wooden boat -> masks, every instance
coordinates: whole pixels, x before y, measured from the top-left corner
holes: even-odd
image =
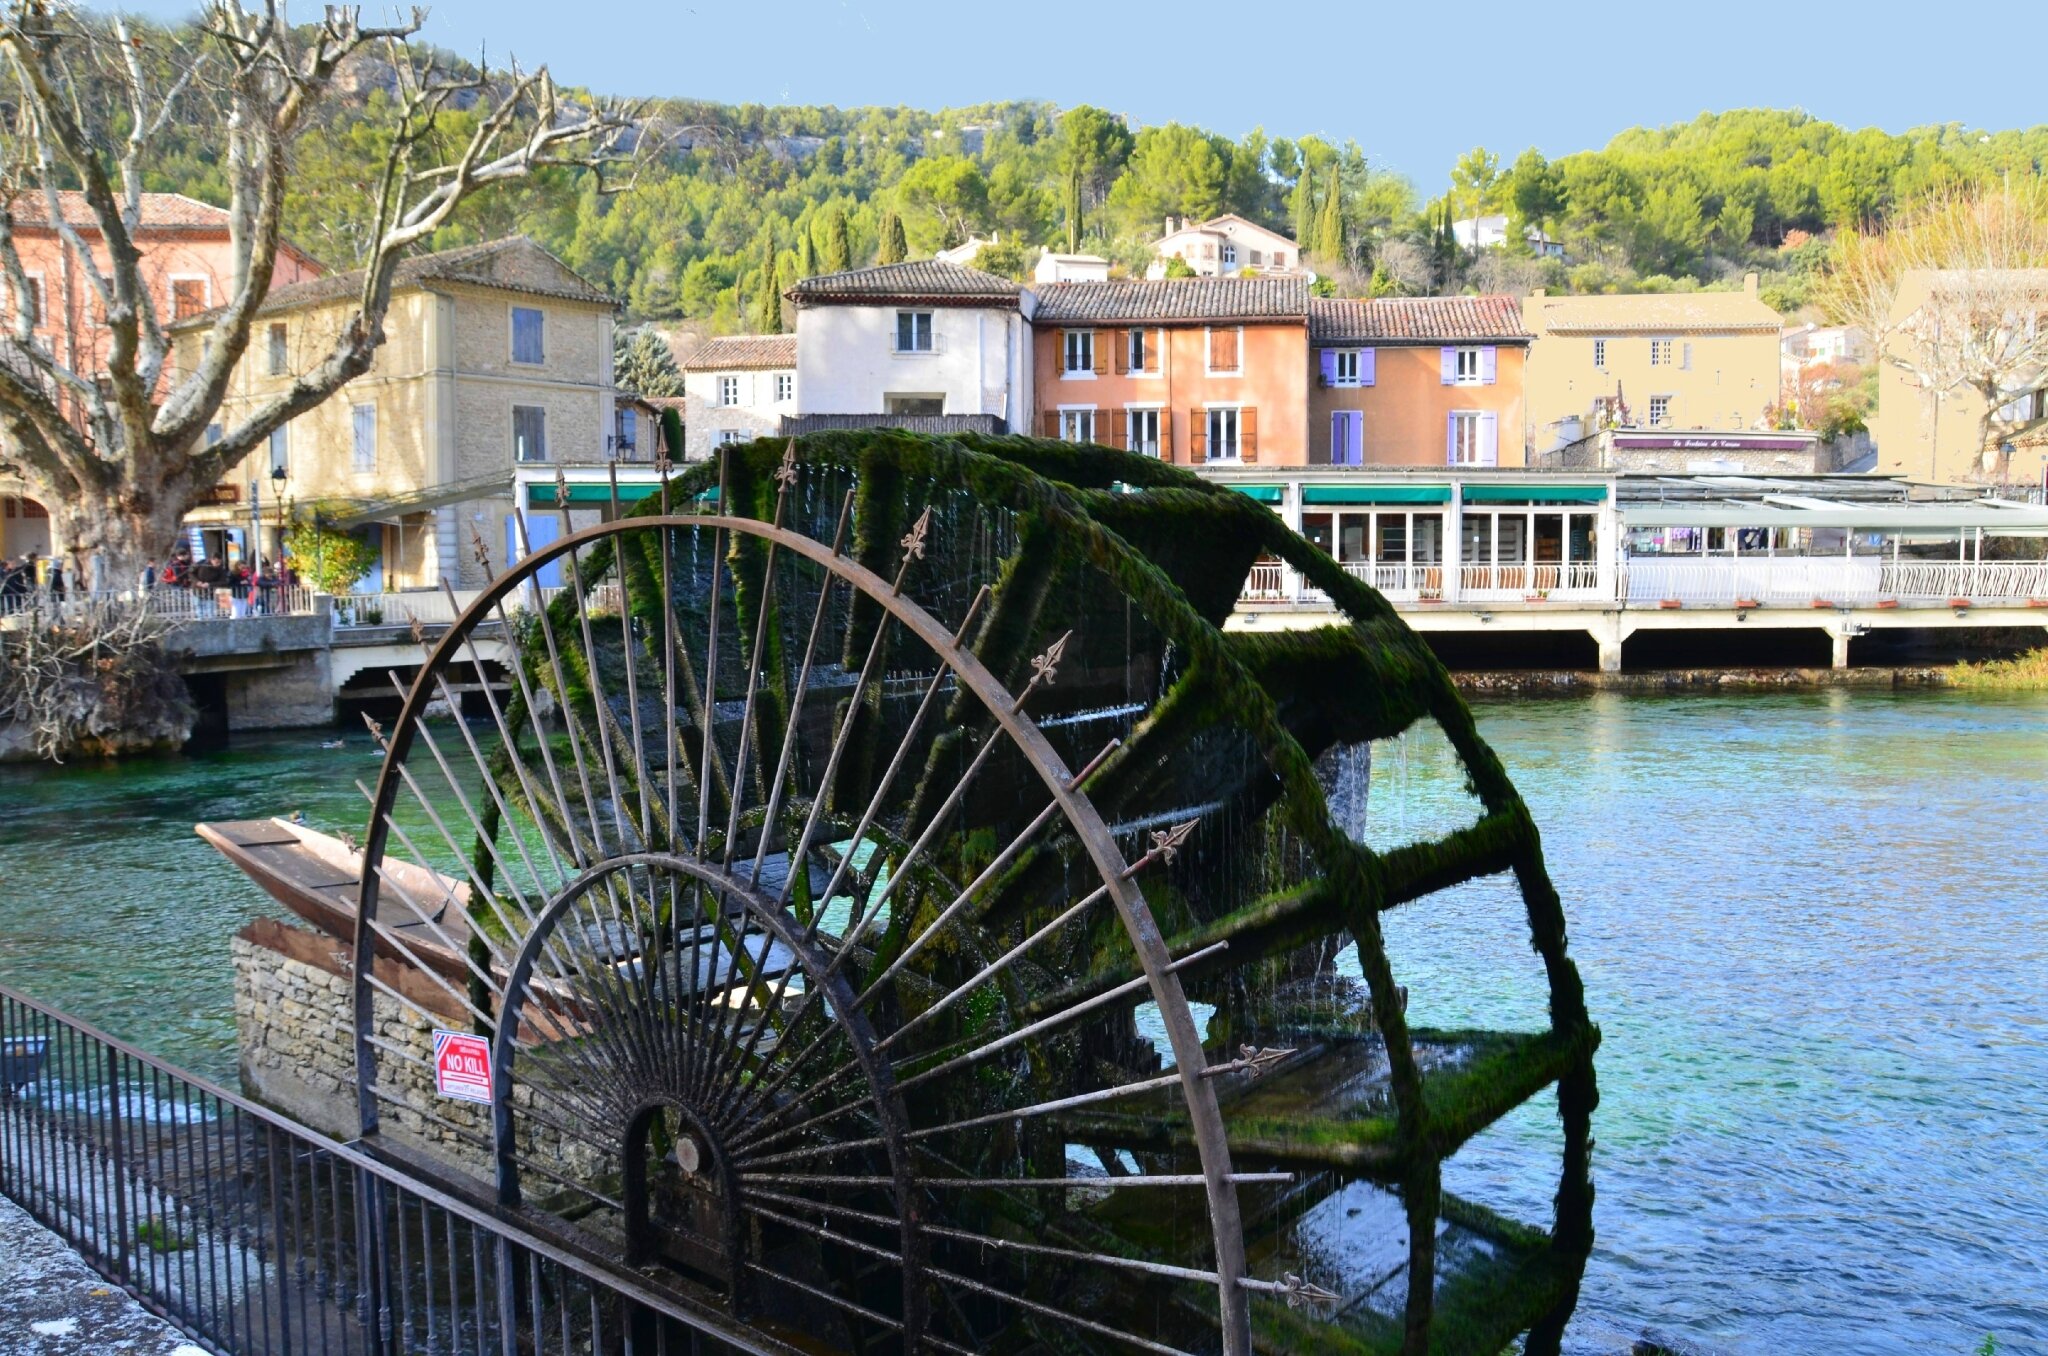
[[[361,852],[340,839],[283,818],[197,823],[195,832],[237,866],[277,902],[325,934],[343,942],[353,943],[361,878]],[[468,944],[469,885],[417,864],[386,856],[379,917],[406,949],[380,939],[379,953],[400,961],[413,960],[452,980],[467,981],[469,973],[462,951]]]

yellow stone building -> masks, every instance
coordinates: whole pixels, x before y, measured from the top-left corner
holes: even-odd
[[[222,480],[213,503],[188,520],[197,551],[244,553],[255,522],[259,554],[275,557],[279,505],[290,503],[301,515],[313,507],[334,526],[367,534],[379,550],[379,565],[359,591],[481,584],[471,534],[483,540],[495,571],[509,556],[514,469],[517,464],[603,460],[614,423],[613,300],[533,241],[517,237],[410,258],[397,269],[382,344],[370,370],[273,435],[267,456],[260,450]],[[363,275],[354,271],[278,288],[264,301],[219,413],[224,427],[322,359],[356,305]],[[194,317],[178,337],[181,361],[196,361],[207,317]]]
[[[1763,426],[1767,409],[1780,401],[1780,316],[1758,297],[1756,274],[1749,274],[1741,291],[1610,295],[1550,296],[1539,289],[1522,303],[1523,325],[1533,337],[1527,369],[1527,405],[1532,449],[1545,452],[1593,433],[1606,424],[1687,429],[1745,429]]]
[[[1915,331],[1941,332],[1945,320],[1954,334],[1984,327],[1983,317],[2013,310],[2048,308],[2048,270],[1989,270],[1977,272],[1910,270],[1901,278],[1878,366],[1878,402],[1873,427],[1880,471],[1943,483],[2048,485],[2048,372],[2036,369],[2015,371],[2004,402],[1986,419],[1986,399],[1976,388],[1960,383],[1938,388],[1928,383],[1927,363],[1916,353]]]

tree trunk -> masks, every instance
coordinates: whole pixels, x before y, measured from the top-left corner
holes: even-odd
[[[144,564],[154,562],[160,570],[182,534],[181,494],[163,493],[147,506],[135,506],[125,495],[115,505],[73,497],[45,503],[51,514],[53,553],[63,557],[66,575],[76,589],[118,593],[137,588]]]

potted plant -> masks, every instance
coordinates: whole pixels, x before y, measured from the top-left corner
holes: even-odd
[[[1899,599],[1894,598],[1885,598],[1880,600],[1874,605],[1881,610],[1886,610],[1897,609],[1900,605]]]
[[[1738,598],[1734,604],[1736,609],[1745,611],[1758,609],[1762,606],[1759,600],[1751,598]]]
[[[1661,610],[1678,610],[1682,608],[1683,604],[1681,600],[1674,598],[1667,598],[1660,601],[1658,605]]]

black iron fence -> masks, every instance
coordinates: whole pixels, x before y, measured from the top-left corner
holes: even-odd
[[[313,1132],[5,988],[0,988],[0,1190],[77,1249],[93,1268],[210,1350],[230,1356],[343,1353],[446,1353],[450,1356],[652,1356],[789,1350],[770,1339],[735,1329],[674,1291],[608,1267],[603,1260],[350,1146]]]

